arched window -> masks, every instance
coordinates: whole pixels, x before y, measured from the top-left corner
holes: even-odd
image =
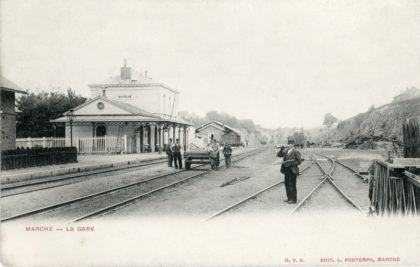
[[[102,137],[106,135],[107,131],[106,127],[103,125],[98,125],[96,128],[96,136],[98,137]]]

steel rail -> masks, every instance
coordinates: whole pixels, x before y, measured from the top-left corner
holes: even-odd
[[[361,212],[363,212],[363,209],[354,202],[340,187],[331,179],[330,180],[331,184],[335,187],[334,188],[340,192],[343,197],[344,195],[344,197],[350,204]],[[331,178],[330,176],[329,178]]]
[[[69,174],[67,175],[62,175],[66,177],[55,179],[39,181],[34,181],[27,183],[18,183],[17,185],[13,185],[13,183],[9,186],[6,184],[1,186],[1,191],[6,191],[15,189],[20,188],[29,187],[39,185],[59,182],[71,179],[73,179],[100,174],[117,171],[134,168],[145,167],[157,164],[166,162],[168,160],[164,160],[150,161],[151,162],[120,167],[113,167],[107,168],[103,170],[98,170],[90,171],[74,175]],[[1,195],[1,198],[10,196],[20,194],[28,193],[45,189],[61,186],[62,185],[57,185],[51,187],[41,188],[33,190],[17,193],[6,195]],[[79,182],[79,181],[63,184],[63,186]]]
[[[322,176],[324,177],[321,181],[321,182],[316,185],[299,203],[297,205],[289,214],[290,215],[292,215],[296,212],[301,208],[303,207],[303,206],[309,199],[314,193],[317,190],[322,186],[327,179],[328,176]]]
[[[359,174],[358,172],[349,166],[342,162],[338,160],[335,160],[333,161],[341,165],[352,172],[353,174],[362,179],[364,180],[362,181],[366,181],[367,179],[368,178],[364,176]],[[323,157],[325,157],[329,158],[329,157],[320,153],[314,152],[313,153]],[[331,176],[331,173],[330,174]]]
[[[212,220],[213,219],[221,215],[233,210],[233,209],[250,200],[255,198],[259,195],[273,188],[284,184],[284,181],[280,181],[273,184],[267,187],[262,189],[255,193],[225,208],[215,213],[206,219],[206,221]],[[313,163],[313,161],[311,161],[311,163],[300,171],[300,174],[304,173],[303,172],[311,167]]]
[[[366,181],[367,179],[368,178],[360,174],[355,170],[349,166],[338,160],[336,160],[337,163],[349,170],[355,175],[360,178],[364,180],[362,181]]]
[[[10,221],[40,213],[51,210],[57,208],[69,205],[74,203],[93,198],[107,194],[115,192],[131,187],[138,185],[158,179],[177,174],[182,172],[186,172],[188,170],[181,170],[165,174],[152,177],[145,180],[140,181],[117,187],[105,190],[84,196],[76,198],[66,201],[51,205],[46,206],[30,211],[7,217],[0,220],[2,222]],[[252,151],[247,156],[251,156],[261,151],[261,149],[256,149]],[[244,152],[235,156],[240,157],[248,152]],[[195,169],[202,166],[204,165],[199,165],[193,168]],[[207,170],[204,172],[208,172],[211,170]]]
[[[151,195],[152,194],[163,190],[180,184],[191,179],[210,173],[213,169],[210,169],[203,172],[173,183],[165,186],[160,187],[151,191],[147,192],[119,202],[105,207],[79,217],[70,221],[69,223],[72,223],[80,221],[96,216],[100,215],[104,215],[108,213],[129,205],[137,200]],[[265,150],[258,149],[248,155],[238,158],[231,162],[236,162],[252,156]]]
[[[324,168],[323,168],[317,160],[315,160],[315,164],[319,167],[324,174],[320,179],[322,180],[328,175]]]
[[[293,215],[294,214],[300,209],[304,206],[304,205],[317,190],[327,181],[329,181],[333,187],[334,188],[339,192],[341,196],[355,208],[361,212],[363,212],[363,209],[354,202],[334,181],[334,176],[331,174],[334,172],[336,164],[335,165],[335,160],[330,157],[327,156],[319,153],[313,152],[313,153],[326,158],[330,161],[332,162],[332,166],[329,172],[327,173],[317,161],[315,161],[325,174],[323,177],[321,182],[302,199],[299,203],[289,214],[289,215]]]

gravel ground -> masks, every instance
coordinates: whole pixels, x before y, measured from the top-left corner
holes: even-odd
[[[274,214],[272,215],[281,214],[289,214],[296,205],[297,204],[289,204],[284,202],[283,200],[287,199],[284,185],[281,185],[270,190],[251,200],[235,209],[229,216],[236,215],[241,216],[245,214]],[[297,181],[297,200],[298,202],[316,186],[321,181],[320,178],[323,174],[319,168],[314,163],[311,167],[298,176]],[[311,163],[309,161],[302,163],[301,169]],[[280,180],[284,180],[284,176],[278,172],[279,178]]]
[[[70,200],[113,188],[132,183],[146,180],[159,175],[177,173],[177,169],[169,168],[164,164],[162,165],[154,165],[153,167],[123,170],[110,173],[93,175],[85,178],[87,180],[73,184],[48,189],[48,190],[37,191],[29,193],[2,198],[1,205],[1,215],[3,218],[30,211],[36,209]],[[45,218],[51,217],[65,219],[72,218],[79,215],[80,211],[87,212],[110,203],[114,203],[116,199],[125,198],[139,192],[138,187],[125,191],[106,197],[102,197],[85,201],[80,204],[74,204],[65,208],[61,208],[57,211],[48,212],[39,216]],[[183,174],[175,175],[159,179],[147,186],[141,185],[141,191],[143,188],[150,190],[171,182],[175,179],[180,179],[178,176],[184,177],[192,174],[188,172],[183,172]],[[247,151],[253,150],[254,148],[241,149],[241,151],[237,154]],[[204,169],[208,169],[207,165]]]
[[[334,178],[334,182],[359,206],[364,210],[367,211],[370,203],[368,196],[368,184],[366,183],[360,178],[344,167],[336,163],[336,168],[333,174]]]
[[[66,221],[75,219],[113,204],[118,203],[148,192],[163,186],[180,181],[198,173],[202,173],[203,171],[196,171],[181,172],[170,176],[157,179],[149,182],[123,189],[119,191],[99,196],[92,199],[88,199],[63,207],[29,217],[28,220],[50,219],[59,220],[64,220]]]
[[[329,181],[325,181],[314,193],[298,211],[298,214],[304,214],[305,216],[318,215],[322,212],[323,213],[327,213],[348,212],[356,214],[361,213],[354,208],[351,204],[347,202],[341,194],[335,188]]]
[[[111,176],[119,174],[126,174],[132,172],[136,172],[141,171],[158,166],[167,166],[166,160],[164,163],[160,162],[159,163],[141,166],[133,166],[128,168],[124,168],[120,170],[116,169],[110,169],[106,172],[102,172],[105,170],[97,170],[89,172],[71,174],[54,177],[51,177],[34,179],[34,181],[29,181],[14,183],[7,184],[6,186],[2,186],[2,197],[6,197],[10,195],[17,194],[28,193],[37,190],[41,190],[48,189],[54,187],[62,186],[85,181],[94,178]],[[7,187],[14,186],[19,186],[24,184],[24,187],[13,188],[5,190]],[[32,182],[43,182],[39,184],[27,185]]]
[[[128,171],[128,170],[104,174],[100,174],[84,178],[88,180],[73,184],[24,194],[7,197],[1,199],[1,215],[3,218],[18,214],[46,206],[62,202],[119,186],[133,182],[145,180],[151,177],[168,173],[172,173],[176,170],[163,165],[145,169],[135,170]]]
[[[182,186],[172,189],[167,190],[164,194],[155,195],[148,199],[135,204],[122,210],[118,210],[114,214],[110,214],[113,218],[121,216],[135,217],[168,216],[195,216],[204,219],[221,210],[241,200],[270,185],[283,180],[283,175],[279,173],[280,165],[277,164],[281,161],[275,157],[275,152],[269,148],[269,150],[234,164],[234,168],[228,169],[222,168],[215,172],[212,172],[201,178],[187,183]],[[228,186],[220,187],[225,183],[241,177],[251,177],[240,182]],[[285,195],[284,188],[282,186],[271,189],[272,191],[279,192],[277,196]],[[310,163],[309,157],[304,152],[304,157],[309,159],[302,164],[302,167]]]
[[[319,212],[333,212],[358,213],[341,195],[329,182],[323,184],[309,201],[307,206],[298,213],[308,215],[319,215]],[[297,205],[291,205],[281,201],[286,198],[284,186],[271,190],[263,194],[259,197],[238,208],[234,212],[235,215],[242,215],[246,213],[271,213],[288,214]],[[336,169],[333,174],[335,178],[334,182],[349,196],[360,206],[367,209],[369,203],[367,196],[367,184],[343,167],[336,164]],[[312,167],[298,177],[297,185],[298,197],[298,202],[308,194],[321,182],[320,178],[323,174],[320,168],[314,163]],[[317,160],[324,170],[328,173],[332,166],[331,162],[324,157],[313,155],[312,157]],[[319,151],[326,155],[335,157],[334,154]]]
[[[173,188],[169,188],[102,217],[101,219],[126,217],[179,216],[196,216],[203,219],[253,194],[258,191],[284,179],[280,171],[279,159],[275,155],[274,149],[268,148],[264,152],[257,154],[233,164],[233,168],[227,169],[223,166],[217,170],[193,179]],[[142,181],[155,176],[175,172],[175,169],[167,167],[163,164],[143,169],[124,170],[105,174],[92,175],[86,180],[73,184],[30,193],[2,198],[1,205],[1,216],[6,217],[65,201],[134,182]],[[121,194],[114,194],[101,197],[62,209],[44,214],[38,217],[49,218],[49,217],[67,219],[73,218],[85,213],[106,205],[161,186],[182,178],[182,174],[166,178],[164,183],[158,181],[128,190]],[[249,213],[288,213],[296,206],[282,202],[286,197],[284,186],[280,185],[243,204],[237,208],[229,215]],[[336,164],[336,170],[333,174],[336,182],[342,189],[349,196],[362,208],[367,208],[369,202],[367,196],[367,185],[348,170]],[[314,155],[309,152],[318,151],[329,156],[340,159],[355,162],[368,159],[378,158],[379,153],[343,150],[316,150],[308,149],[302,151],[303,157],[307,159],[302,164],[301,169],[310,163],[311,158],[317,159],[327,172],[331,169],[331,163],[323,157]],[[318,184],[323,173],[314,163],[309,169],[299,176],[297,181],[298,201],[302,199]],[[335,199],[338,192],[328,189],[319,192],[325,209],[336,207]],[[328,195],[330,191],[332,200],[328,201]]]
[[[212,214],[226,207],[263,188],[280,180],[279,165],[275,165],[279,160],[275,157],[275,153],[273,149],[268,149],[263,152],[233,164],[233,167],[229,169],[223,167],[209,173],[199,178],[188,182],[178,187],[165,190],[164,194],[156,194],[147,199],[137,202],[132,205],[108,215],[113,218],[125,216],[129,217],[154,216],[189,216],[193,215],[203,218],[207,218]],[[220,186],[230,181],[243,178],[242,181],[230,185]]]
[[[376,159],[384,159],[386,156],[386,152],[378,150],[361,150],[339,149],[330,149],[320,150],[318,149],[317,151],[325,155],[329,156],[342,162],[357,171],[359,167],[360,162],[369,162]]]

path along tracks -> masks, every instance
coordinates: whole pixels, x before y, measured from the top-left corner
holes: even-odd
[[[334,188],[347,203],[354,209],[360,212],[363,212],[363,209],[354,202],[336,182],[334,182],[335,177],[333,175],[337,163],[341,165],[349,170],[355,175],[361,178],[365,178],[365,177],[358,175],[352,168],[325,155],[318,153],[313,153],[326,159],[331,162],[331,166],[329,170],[328,170],[317,161],[319,160],[313,160],[305,167],[300,171],[300,175],[314,165],[316,165],[320,168],[323,173],[321,177],[321,181],[304,197],[290,213],[291,216],[296,213],[302,209],[310,200],[323,185],[328,183],[332,185]],[[215,213],[206,219],[208,220],[206,221],[214,219],[220,216],[228,213],[247,203],[251,200],[256,198],[262,194],[267,192],[274,188],[279,186],[284,185],[284,181],[280,181],[273,184],[223,209]]]
[[[21,182],[8,183],[1,186],[1,198],[5,198],[11,196],[34,192],[57,187],[69,185],[85,181],[87,177],[94,176],[99,174],[112,173],[117,173],[121,171],[128,172],[128,171],[133,172],[150,168],[156,165],[166,163],[167,161],[166,159],[162,160],[152,160],[137,164],[129,164],[122,166],[107,168],[106,169],[94,170],[81,173],[61,175],[57,177],[53,177],[39,178],[39,179]]]
[[[63,218],[70,217],[68,222],[78,222],[93,217],[105,214],[133,203],[137,200],[147,197],[153,194],[164,190],[171,187],[174,187],[189,180],[203,175],[209,173],[212,169],[198,169],[203,165],[198,165],[189,171],[183,170],[153,177],[148,179],[109,189],[84,196],[68,200],[58,203],[46,206],[21,213],[12,215],[1,219],[1,223],[40,215],[49,216],[45,213],[56,212],[59,214],[58,218]],[[232,162],[234,162],[250,157],[265,150],[265,148],[259,148],[254,150],[241,153],[233,156]]]

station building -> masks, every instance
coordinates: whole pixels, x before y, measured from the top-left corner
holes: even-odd
[[[64,113],[62,117],[52,121],[57,124],[66,125],[66,137],[70,137],[70,130],[75,138],[113,136],[119,140],[123,136],[128,139],[128,145],[127,152],[132,153],[153,152],[169,143],[169,138],[179,138],[181,143],[186,147],[188,143],[190,123],[183,120],[178,116],[179,92],[165,84],[157,82],[148,76],[146,72],[141,73],[133,72],[131,67],[127,67],[126,62],[124,62],[120,75],[101,82],[89,84],[91,99],[83,104]],[[70,114],[74,118],[71,127],[69,121]],[[119,142],[116,146],[123,146]]]
[[[0,100],[1,103],[0,108],[0,115],[1,113],[0,121],[1,135],[0,144],[1,150],[10,150],[16,148],[16,122],[15,99],[15,94],[18,93],[23,94],[27,94],[24,90],[9,80],[2,76],[0,76],[0,89],[1,93]]]
[[[204,139],[204,144],[208,144],[212,139],[216,139],[219,142],[225,143],[236,146],[241,145],[245,141],[242,133],[238,130],[230,126],[218,121],[213,120],[198,127],[195,131],[197,135]]]

